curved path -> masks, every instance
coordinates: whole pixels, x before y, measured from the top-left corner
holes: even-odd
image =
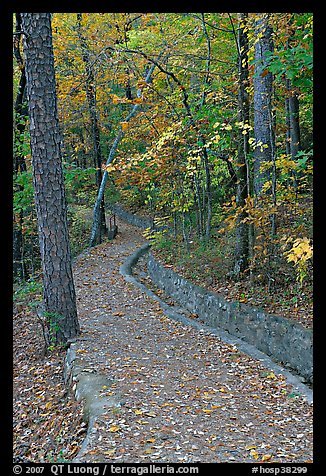
[[[299,463],[312,461],[312,406],[302,397],[298,396],[282,375],[267,369],[258,361],[241,352],[236,346],[222,342],[215,334],[170,319],[164,314],[161,305],[132,283],[127,281],[119,272],[121,265],[146,241],[135,227],[119,222],[119,234],[115,240],[103,244],[78,257],[74,270],[80,321],[82,332],[79,338],[71,345],[67,355],[66,378],[70,378],[77,398],[84,400],[85,416],[89,422],[87,435],[75,462],[115,462],[125,463],[148,462],[181,463],[204,462],[274,462]]]

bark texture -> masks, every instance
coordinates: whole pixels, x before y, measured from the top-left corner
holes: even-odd
[[[249,123],[249,98],[247,90],[249,78],[248,63],[248,39],[244,30],[246,19],[246,13],[239,14],[238,43],[238,120],[244,125]],[[237,206],[242,209],[245,205],[249,193],[249,183],[247,161],[247,155],[249,151],[248,134],[244,134],[240,131],[238,154],[236,173],[237,178],[236,195]],[[239,213],[237,221],[234,273],[234,277],[239,278],[241,274],[248,268],[249,248],[249,225],[245,221],[248,213],[244,210]]]
[[[65,343],[68,339],[76,336],[79,331],[76,306],[75,291],[72,271],[67,222],[65,193],[61,159],[59,123],[57,113],[56,91],[50,13],[22,13],[22,27],[24,35],[25,67],[26,73],[33,173],[33,183],[35,191],[35,200],[38,223],[40,250],[43,269],[44,303],[51,334],[56,343],[61,342]]]
[[[254,190],[257,197],[261,194],[263,185],[267,180],[271,180],[271,167],[263,171],[261,169],[262,164],[266,162],[272,162],[273,142],[273,128],[271,111],[272,103],[272,89],[273,79],[272,74],[265,69],[267,65],[265,56],[267,52],[273,51],[272,30],[268,23],[268,14],[259,14],[259,18],[257,19],[255,32],[258,40],[255,46],[255,63],[254,86],[254,133],[256,141],[254,155]]]
[[[288,139],[290,148],[289,148],[292,160],[295,160],[297,154],[301,149],[300,131],[299,112],[299,102],[298,95],[292,86],[291,81],[287,79],[286,81],[286,85],[288,93],[286,109],[288,115],[287,119],[288,131]]]

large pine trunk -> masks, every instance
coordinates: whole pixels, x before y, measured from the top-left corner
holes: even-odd
[[[54,342],[63,343],[77,335],[79,331],[76,306],[75,291],[72,271],[68,232],[64,183],[61,158],[59,125],[57,111],[55,78],[50,13],[22,13],[22,27],[24,34],[24,47],[26,62],[27,96],[28,97],[33,176],[41,258],[42,259],[43,273],[45,315],[48,319],[49,330]]]

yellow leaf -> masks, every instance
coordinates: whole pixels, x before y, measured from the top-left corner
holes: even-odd
[[[111,164],[108,165],[103,168],[108,172],[110,172],[116,170],[116,166]]]
[[[123,132],[127,130],[129,125],[129,123],[125,121],[121,122],[120,121],[121,127]]]
[[[251,450],[256,449],[256,446],[254,445],[249,445],[251,446],[246,446],[245,449],[247,450]]]
[[[143,420],[137,420],[137,423],[144,425],[148,424],[150,422]]]
[[[112,101],[113,104],[117,104],[121,102],[121,98],[120,98],[117,96],[113,94],[111,95]]]
[[[134,413],[137,415],[141,415],[144,413],[140,410],[136,409],[135,411],[134,409]]]
[[[108,431],[110,432],[114,432],[112,433],[120,431],[122,429],[118,426],[114,425],[112,425],[109,429]]]
[[[254,450],[251,450],[250,454],[256,459],[260,458],[259,457],[258,453]]]
[[[149,454],[153,453],[154,449],[150,448],[147,448],[144,452],[144,454]]]
[[[263,461],[267,461],[267,460],[271,459],[272,455],[266,454],[264,455],[263,455],[261,460]]]
[[[270,372],[267,376],[268,379],[273,379],[273,380],[277,379],[277,378],[273,372]]]

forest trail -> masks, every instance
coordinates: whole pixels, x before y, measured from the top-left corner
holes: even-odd
[[[118,220],[119,232],[115,240],[102,244],[77,258],[74,271],[81,335],[71,347],[76,359],[72,365],[78,364],[84,376],[97,377],[100,384],[92,390],[105,400],[115,402],[91,420],[87,436],[75,462],[114,462],[121,463],[152,462],[177,463],[212,462],[272,462],[299,463],[312,461],[312,406],[301,397],[295,395],[283,376],[268,371],[258,362],[206,331],[200,331],[170,319],[164,315],[160,305],[132,284],[125,281],[118,269],[125,259],[146,242],[137,229]]]

